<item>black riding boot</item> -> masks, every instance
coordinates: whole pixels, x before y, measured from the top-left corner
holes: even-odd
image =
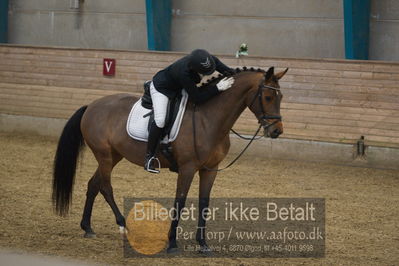
[[[149,136],[148,135],[147,153],[145,158],[144,169],[149,172],[154,173],[159,173],[160,171],[155,168],[154,163],[157,162],[159,167],[160,166],[158,158],[155,157],[156,150],[159,143],[163,128],[159,128],[155,123],[155,121],[153,121],[150,127]]]

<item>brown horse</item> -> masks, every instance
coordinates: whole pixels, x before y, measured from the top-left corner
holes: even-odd
[[[199,199],[199,213],[203,213],[204,208],[208,208],[210,194],[217,172],[208,169],[218,169],[218,165],[225,157],[230,147],[229,132],[242,112],[247,106],[253,112],[264,129],[265,136],[276,138],[283,132],[283,128],[280,115],[280,104],[282,96],[278,82],[288,70],[275,74],[272,66],[268,71],[249,69],[238,70],[234,75],[235,81],[231,88],[206,102],[196,106],[189,102],[182,123],[178,137],[172,144],[175,159],[179,168],[178,173],[176,195],[174,204],[176,217],[171,224],[169,235],[169,243],[168,252],[177,252],[176,231],[181,211],[185,204],[186,198],[195,173],[199,171],[200,178]],[[96,196],[100,191],[110,206],[116,218],[116,222],[122,230],[126,226],[124,218],[114,200],[111,182],[111,173],[116,164],[123,158],[138,165],[143,165],[146,148],[146,143],[135,140],[129,137],[126,131],[127,118],[132,106],[139,99],[129,94],[117,94],[101,98],[86,106],[81,107],[67,122],[60,138],[54,162],[53,191],[52,197],[56,212],[62,216],[67,214],[72,195],[72,191],[78,155],[81,147],[86,143],[93,152],[98,163],[98,167],[93,176],[88,182],[87,195],[81,224],[81,228],[85,231],[85,237],[95,237],[91,225],[91,218],[93,203]],[[196,238],[203,252],[209,252],[205,239],[204,231],[198,229]],[[198,228],[205,228],[205,218],[199,214]],[[168,161],[159,154],[162,167],[169,167]],[[216,84],[222,77],[209,82],[203,86]],[[193,130],[197,139],[194,140]]]

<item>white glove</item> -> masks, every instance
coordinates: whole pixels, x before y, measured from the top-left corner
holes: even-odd
[[[234,82],[234,78],[232,77],[228,77],[230,78],[225,77],[225,78],[219,81],[216,86],[217,86],[218,90],[220,91],[224,91],[228,89],[232,86]]]

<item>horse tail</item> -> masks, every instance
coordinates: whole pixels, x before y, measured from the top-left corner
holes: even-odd
[[[77,162],[80,151],[84,144],[84,140],[81,131],[80,125],[83,115],[87,108],[87,106],[83,106],[75,112],[67,122],[63,130],[59,140],[54,160],[53,171],[52,201],[56,213],[61,216],[65,216],[68,212],[70,203],[72,199],[72,193]]]

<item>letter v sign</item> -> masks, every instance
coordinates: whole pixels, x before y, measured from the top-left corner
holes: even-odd
[[[115,71],[116,61],[115,59],[104,58],[103,61],[103,75],[106,76],[113,76],[115,75]]]

